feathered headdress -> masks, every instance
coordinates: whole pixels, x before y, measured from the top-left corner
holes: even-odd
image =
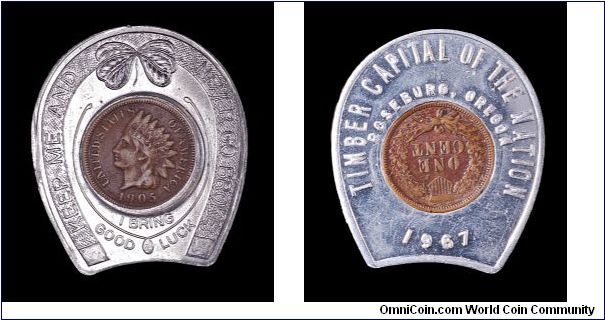
[[[144,112],[141,110],[129,124],[126,131],[131,138],[139,144],[141,150],[149,160],[144,165],[143,170],[151,169],[155,173],[159,174],[162,178],[168,178],[166,168],[175,168],[174,163],[168,159],[178,153],[170,148],[175,144],[170,139],[170,134],[164,133],[165,128],[157,125],[157,119],[152,119],[151,114],[144,116]]]

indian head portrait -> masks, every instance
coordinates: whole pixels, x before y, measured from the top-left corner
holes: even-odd
[[[81,149],[83,170],[87,181],[103,199],[121,207],[132,209],[144,209],[157,206],[169,200],[184,187],[192,173],[195,157],[194,132],[182,113],[171,102],[155,97],[131,97],[112,103],[94,117],[85,131]]]

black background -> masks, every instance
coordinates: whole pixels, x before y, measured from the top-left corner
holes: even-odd
[[[273,143],[273,3],[252,4],[234,3],[214,4],[192,3],[30,3],[2,3],[2,269],[2,301],[273,301]],[[243,194],[233,226],[217,262],[212,267],[197,267],[172,263],[145,263],[119,267],[91,276],[81,275],[72,264],[51,225],[38,193],[31,160],[30,127],[37,96],[52,67],[72,47],[92,35],[105,30],[126,25],[150,25],[173,30],[199,43],[220,61],[233,79],[243,103],[248,125],[249,145],[248,166]]]
[[[305,3],[305,182],[305,301],[566,301],[566,107],[566,11],[564,3],[430,3]],[[343,217],[333,179],[331,160],[330,132],[336,104],[347,79],[366,56],[391,40],[415,31],[438,28],[453,29],[473,33],[494,43],[511,55],[524,70],[535,88],[542,107],[546,133],[545,160],[540,189],[531,215],[516,247],[501,272],[492,275],[457,266],[441,264],[412,264],[373,269],[366,266]]]

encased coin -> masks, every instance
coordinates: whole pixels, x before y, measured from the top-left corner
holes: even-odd
[[[196,158],[194,132],[182,112],[172,103],[153,96],[133,96],[112,103],[93,118],[85,132],[81,147],[81,158],[86,180],[98,194],[118,207],[134,209],[143,209],[155,207],[170,200],[184,187],[192,173],[195,161],[202,161]]]
[[[48,214],[68,254],[80,272],[89,275],[115,266],[144,261],[170,261],[202,266],[211,265],[216,261],[234,218],[243,186],[247,152],[247,137],[245,119],[239,96],[230,78],[219,62],[198,44],[183,36],[168,30],[152,27],[124,27],[106,31],[90,37],[70,50],[54,67],[41,90],[32,122],[32,148],[35,171],[41,196]]]
[[[494,149],[492,140],[488,130],[478,117],[465,109],[449,101],[434,101],[425,103],[411,109],[397,119],[390,128],[385,137],[382,164],[386,180],[394,191],[411,206],[429,213],[440,213],[453,211],[465,206],[477,198],[484,189],[493,171],[494,157]]]
[[[342,92],[334,118],[332,136],[332,157],[335,180],[345,218],[367,264],[372,267],[419,262],[437,262],[461,265],[492,273],[501,269],[516,243],[530,214],[539,184],[544,154],[544,131],[539,103],[530,82],[515,61],[497,46],[475,35],[458,31],[435,29],[408,34],[392,41],[371,54],[354,71]]]

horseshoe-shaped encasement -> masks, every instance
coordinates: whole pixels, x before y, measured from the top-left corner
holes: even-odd
[[[230,77],[217,60],[198,44],[183,36],[167,30],[153,27],[124,27],[106,31],[93,36],[71,49],[53,68],[40,93],[32,120],[32,153],[39,190],[47,212],[68,254],[81,273],[92,274],[119,265],[148,261],[169,261],[201,266],[210,265],[216,261],[234,218],[243,186],[247,152],[247,136],[245,118],[240,99]]]
[[[345,218],[367,264],[372,267],[382,267],[407,263],[434,262],[459,265],[490,273],[498,272],[511,254],[530,214],[539,187],[544,155],[544,127],[538,98],[528,78],[512,57],[489,41],[462,31],[436,29],[416,32],[394,39],[371,54],[356,68],[343,89],[334,118],[332,136],[332,159],[336,186]]]

